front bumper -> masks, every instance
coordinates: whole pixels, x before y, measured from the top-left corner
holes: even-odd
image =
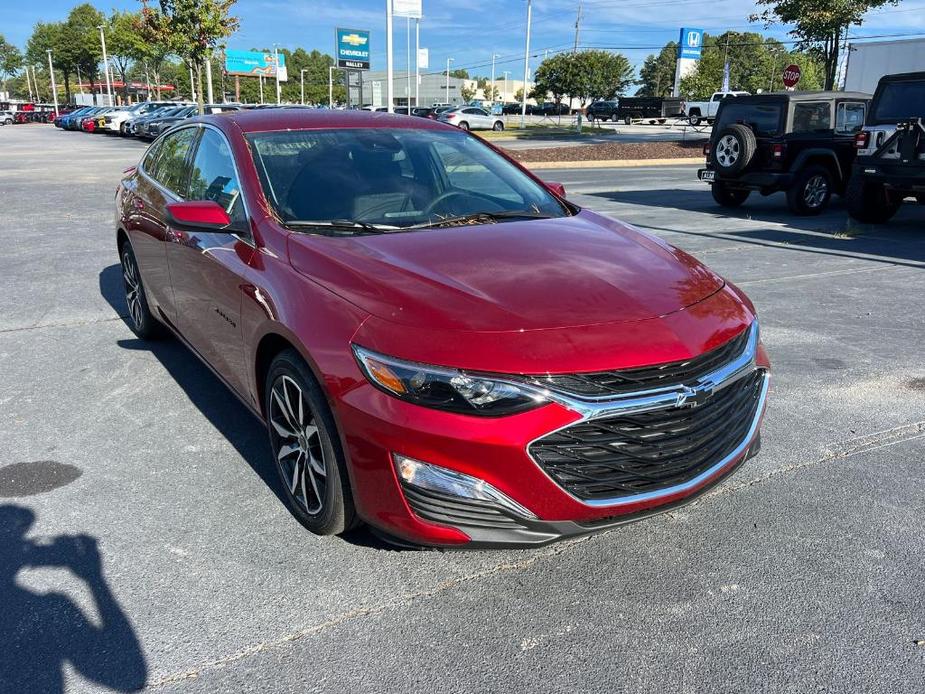
[[[354,499],[361,517],[393,541],[430,546],[455,547],[535,546],[639,520],[687,503],[719,483],[759,449],[759,427],[765,408],[769,381],[767,357],[756,335],[749,359],[724,374],[730,384],[757,372],[761,375],[760,399],[745,433],[735,447],[688,481],[653,492],[597,501],[581,500],[562,487],[528,454],[530,444],[550,434],[596,417],[578,405],[556,402],[534,410],[503,418],[478,418],[425,409],[400,401],[366,384],[343,395],[336,408],[350,462]],[[402,483],[391,460],[394,453],[481,479],[527,510],[531,518],[491,503],[441,494]],[[599,401],[595,406],[603,411],[608,405]],[[647,397],[670,397],[667,392]]]

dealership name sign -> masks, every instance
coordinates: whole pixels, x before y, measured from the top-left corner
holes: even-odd
[[[370,70],[370,31],[362,30],[336,28],[336,45],[337,67],[342,69],[357,70]]]

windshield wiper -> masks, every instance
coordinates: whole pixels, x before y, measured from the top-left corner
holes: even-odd
[[[370,233],[375,233],[379,234],[398,229],[398,227],[386,226],[378,226],[364,221],[343,219],[339,220],[291,220],[283,222],[284,226],[301,228],[306,227],[316,227],[344,230],[361,230]]]
[[[552,216],[531,211],[498,211],[496,212],[481,212],[465,215],[447,217],[408,227],[404,229],[435,228],[446,226],[459,226],[482,222],[492,223],[507,219],[550,219]]]

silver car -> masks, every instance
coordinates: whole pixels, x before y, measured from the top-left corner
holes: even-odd
[[[461,106],[450,109],[439,114],[438,120],[458,127],[465,130],[487,130],[504,131],[504,120],[499,116],[493,116],[482,108],[470,106]]]

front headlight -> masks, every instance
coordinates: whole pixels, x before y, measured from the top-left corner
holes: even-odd
[[[541,392],[528,386],[502,380],[493,377],[446,368],[405,361],[372,352],[353,344],[354,353],[361,368],[370,383],[393,396],[422,406],[459,413],[487,416],[507,415],[535,408],[548,402]]]

